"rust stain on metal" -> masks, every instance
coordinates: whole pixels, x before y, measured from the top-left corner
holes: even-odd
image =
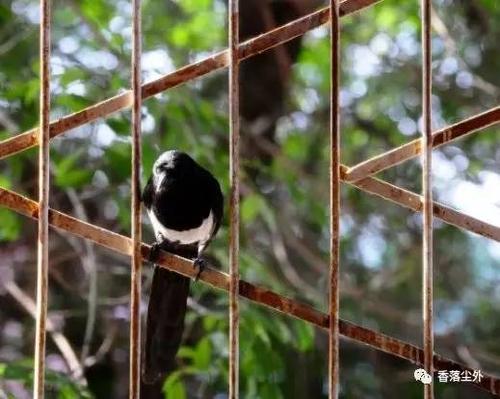
[[[414,158],[422,153],[422,139],[417,139],[369,159],[349,168],[345,176],[345,181],[356,181],[368,176],[375,174],[408,160]],[[452,141],[494,125],[500,122],[500,105],[480,114],[475,115],[471,117],[437,131],[432,136],[432,146],[435,148],[448,143]]]
[[[33,129],[24,133],[11,137],[0,142],[0,159],[4,158],[11,155],[15,154],[24,150],[35,146],[39,144],[38,137],[38,129]]]
[[[422,68],[422,117],[423,121],[422,138],[422,201],[423,205],[422,248],[422,304],[423,330],[424,368],[431,377],[431,384],[423,384],[425,399],[434,399],[433,367],[434,345],[433,310],[433,208],[432,185],[432,105],[431,101],[432,89],[431,44],[431,0],[421,0],[421,39],[423,63]]]
[[[351,185],[407,208],[417,212],[421,212],[423,207],[422,198],[420,195],[393,185],[377,178],[369,177],[355,182],[347,182]],[[500,227],[479,220],[469,215],[464,214],[440,203],[434,202],[434,215],[447,223],[455,226],[495,240],[500,242]]]
[[[129,381],[129,399],[138,399],[140,395],[140,389],[141,339],[141,316],[140,312],[141,294],[142,245],[141,228],[141,186],[140,182],[142,153],[141,148],[141,109],[142,103],[141,68],[141,0],[132,0],[133,19],[132,24],[132,55],[131,59],[132,79],[132,134],[131,189],[132,199],[131,204],[132,226],[131,236],[132,240],[131,251],[132,257],[130,294],[131,298],[130,309],[131,320],[130,327],[130,342]]]
[[[240,280],[239,285],[239,295],[269,308],[310,323],[325,330],[329,329],[329,316],[306,304],[284,297],[265,288]],[[370,347],[407,360],[421,364],[423,357],[421,349],[410,344],[344,320],[339,319],[339,333],[347,338],[366,345]],[[127,256],[131,256],[131,239],[127,237],[87,223],[55,210],[50,210],[52,226],[93,242]],[[26,216],[30,216],[30,209],[38,207],[37,203],[12,191],[0,188],[0,204]],[[169,253],[161,251],[159,255],[158,265],[194,279],[196,272],[193,268],[191,261]],[[228,291],[229,287],[229,275],[208,266],[199,279],[215,288]],[[500,379],[484,373],[484,377],[480,383],[472,384],[492,393],[500,393]],[[467,367],[437,355],[434,355],[434,364],[436,369],[448,369],[463,370]],[[143,243],[141,249],[143,260],[148,258],[151,246]]]
[[[304,17],[300,18],[274,30],[248,40],[240,44],[238,51],[241,59],[247,58],[282,44],[328,21],[328,6]],[[163,91],[222,68],[229,66],[229,51],[225,50],[203,60],[188,65],[155,80],[144,84],[142,88],[143,100]],[[131,91],[127,91],[93,105],[81,111],[71,114],[51,123],[51,139],[67,131],[118,111],[131,107],[132,103]],[[37,141],[27,140],[28,135],[36,134],[36,128],[0,142],[0,159],[37,145]],[[344,16],[360,10],[376,3],[381,0],[346,0],[340,4],[340,15]],[[311,25],[311,21],[318,23]],[[269,41],[270,36],[275,38]],[[252,51],[247,50],[250,47]]]
[[[49,136],[50,114],[50,0],[40,0],[40,7],[40,115],[40,127],[38,131],[38,140],[40,144],[38,165],[39,169],[38,183],[39,188],[37,258],[37,282],[36,305],[36,321],[34,365],[33,398],[38,399],[43,399],[45,392],[45,364],[48,296],[49,236],[48,232],[49,220],[48,216],[50,179],[49,168],[50,163]]]
[[[351,168],[340,166],[339,176],[344,180],[355,180],[355,186],[416,211],[421,211],[425,204],[425,217],[434,214],[449,223],[500,241],[500,229],[434,202],[424,194],[425,201],[418,195],[376,179],[366,177],[421,154],[423,149],[428,163],[424,170],[430,172],[430,151],[436,147],[496,123],[500,120],[500,107],[496,107],[441,130],[431,136],[430,119],[430,88],[431,84],[430,57],[430,0],[421,0],[424,11],[422,37],[424,61],[423,83],[425,134],[424,139],[411,142],[373,158]],[[328,21],[330,9],[327,7],[238,45],[233,43],[230,49],[218,53],[199,62],[188,65],[157,80],[135,87],[134,92],[128,91],[67,116],[49,124],[48,116],[42,118],[41,129],[36,128],[0,142],[0,159],[41,143],[42,150],[48,145],[48,136],[55,137],[71,129],[130,106],[139,102],[133,99],[133,93],[140,98],[147,98],[163,91],[221,68],[237,64],[239,59],[246,58],[286,42]],[[424,343],[425,351],[382,334],[340,320],[337,324],[333,318],[312,308],[240,280],[238,285],[234,283],[234,273],[229,277],[223,273],[209,270],[202,276],[204,281],[216,287],[232,292],[239,287],[240,295],[329,330],[332,337],[332,326],[338,325],[343,335],[376,348],[413,361],[422,362],[427,369],[438,361],[448,364],[454,363],[429,354],[428,331],[432,324],[427,322]],[[45,206],[41,200],[41,226],[44,218],[54,225],[137,259],[150,251],[136,236],[134,240],[85,223],[53,210],[43,213]],[[15,193],[0,189],[0,203],[35,219],[39,216],[39,208],[36,203]],[[173,255],[163,253],[160,258],[173,270],[192,277],[191,263]],[[373,4],[377,0],[348,0],[341,3],[338,13],[342,16]],[[427,288],[432,285],[432,275],[424,277],[425,293],[424,310],[429,321],[428,310],[432,296]],[[498,395],[500,382],[488,375],[480,386]],[[41,30],[48,29],[48,21],[42,21]],[[37,138],[45,132],[46,142]],[[41,106],[41,113],[47,112],[48,106]],[[42,9],[47,4],[49,0],[41,0]],[[48,69],[42,75],[42,82],[48,84],[44,77]],[[425,176],[430,187],[430,173]],[[135,188],[139,187],[137,179],[133,179]],[[426,392],[426,397],[432,397],[432,392]],[[41,247],[45,239],[40,239]],[[42,12],[42,18],[48,16]],[[427,231],[427,240],[431,238]],[[42,71],[44,65],[42,54]]]
[[[340,176],[340,114],[339,99],[340,77],[340,23],[339,8],[337,0],[330,0],[329,8],[330,30],[330,130],[330,164],[329,176],[330,198],[330,239],[329,286],[329,299],[328,304],[329,308],[328,369],[328,391],[330,399],[338,398],[340,385],[339,374],[339,298],[340,236],[340,187],[341,183]]]
[[[228,10],[228,22],[229,30],[228,34],[229,50],[229,95],[230,167],[229,175],[230,185],[230,217],[229,270],[230,274],[229,289],[229,317],[230,321],[229,332],[229,399],[235,399],[239,398],[239,305],[238,300],[239,292],[239,251],[240,207],[239,203],[240,189],[240,179],[239,168],[240,164],[239,143],[240,139],[239,122],[239,56],[238,52],[239,40],[239,0],[230,0]]]

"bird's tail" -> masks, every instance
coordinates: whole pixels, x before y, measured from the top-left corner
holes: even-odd
[[[148,308],[147,320],[146,337],[143,360],[142,377],[144,383],[149,384],[154,383],[174,368],[176,355],[181,343],[184,327],[184,322],[189,291],[190,279],[174,272],[155,266]]]

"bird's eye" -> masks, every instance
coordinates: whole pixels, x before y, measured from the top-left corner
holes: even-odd
[[[164,172],[168,170],[169,168],[169,167],[168,163],[162,163],[156,167],[156,172],[159,174]]]

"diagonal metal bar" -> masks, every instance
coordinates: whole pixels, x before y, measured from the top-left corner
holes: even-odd
[[[329,9],[326,7],[317,11],[241,43],[238,48],[238,54],[240,61],[289,41],[329,21]],[[157,79],[142,85],[142,98],[146,99],[168,89],[229,66],[229,51],[227,49],[202,60],[188,65]],[[118,111],[131,107],[132,103],[132,91],[126,91],[120,94],[97,103],[82,110],[51,122],[50,127],[50,137],[53,138],[75,128],[112,114]],[[38,145],[38,127],[30,130],[0,142],[0,159]],[[340,5],[340,16],[346,16],[383,0],[345,0]]]
[[[105,101],[99,104],[94,108],[90,107],[81,113],[73,114],[79,116],[74,120],[78,122],[78,117],[82,118],[78,123],[82,124],[86,123],[85,118],[92,117],[98,118],[100,113],[104,114],[100,116],[104,116],[123,108],[130,106],[131,100],[130,92],[128,92]],[[19,147],[28,146],[32,146],[37,145],[37,129],[33,129],[35,130],[26,133],[32,133],[31,135],[23,134],[15,137],[16,140],[8,140],[8,144],[14,144],[14,147],[3,146],[4,142],[0,143],[0,157],[2,157],[3,151],[5,149],[7,149],[7,155],[16,152],[23,149],[28,147],[21,148]],[[475,220],[459,213],[460,212],[452,211],[456,213],[450,215],[454,215],[460,218],[464,218],[465,220],[464,224],[468,226],[467,228],[470,228],[469,223],[470,219]],[[407,191],[390,185],[387,186],[387,182],[386,185],[381,187],[386,190],[393,193],[395,189],[400,190],[399,193]],[[476,221],[479,231],[484,227],[496,229],[496,227]],[[223,56],[224,56],[224,60],[220,60],[224,63],[220,68],[227,66],[227,57],[226,52],[218,53]],[[176,85],[190,79],[189,78],[176,83],[174,78],[172,81],[166,83],[170,84],[173,82],[175,86]],[[208,62],[205,66],[209,70],[202,73],[204,74],[216,69],[210,69],[211,67]],[[192,73],[199,73],[203,71],[202,68],[189,72]],[[352,4],[359,2],[350,2],[348,1],[341,4],[341,14],[342,12],[342,6],[347,3]],[[413,193],[405,192],[411,194],[416,197],[419,203],[421,203],[419,196]],[[368,180],[370,184],[374,182],[377,183],[385,183],[380,181],[379,181],[375,180]],[[442,212],[444,216],[451,214],[446,209]],[[442,136],[447,141],[448,136],[445,132]],[[154,85],[149,86],[153,91],[156,89]],[[193,78],[202,75],[193,75],[192,79]],[[410,195],[409,200],[415,200]],[[54,136],[52,129],[51,125],[51,135]],[[277,32],[281,28],[279,28],[272,32]],[[433,211],[436,213],[436,204]],[[142,87],[146,90],[146,85]],[[173,77],[175,78],[180,76],[178,75]],[[434,144],[437,142],[434,138]],[[401,203],[400,201],[396,201],[394,202]],[[266,34],[261,37],[266,37]],[[458,137],[460,136],[456,136],[451,139]],[[497,233],[494,231],[493,235]],[[464,134],[468,133],[467,130]],[[68,127],[69,130],[72,127]],[[18,137],[21,140],[17,140]],[[162,82],[164,85],[165,81]],[[496,117],[498,120],[498,115]],[[59,134],[63,132],[62,130]],[[262,38],[260,37],[255,39]],[[149,95],[156,94],[154,93]],[[380,188],[380,185],[377,186]],[[154,83],[159,81],[155,81]],[[8,152],[10,149],[10,153]],[[144,97],[144,90],[143,95]],[[495,109],[491,110],[494,111]],[[344,174],[345,176],[345,169]],[[378,193],[375,194],[379,195]]]
[[[384,181],[373,177],[369,177],[353,182],[347,183],[369,193],[375,195],[412,210],[416,212],[422,212],[423,208],[423,201],[421,196],[415,193]],[[434,201],[433,206],[434,216],[449,224],[494,240],[500,242],[500,226],[495,226],[462,213],[452,208]],[[341,172],[347,168],[343,165]]]
[[[417,139],[408,143],[378,155],[351,167],[347,170],[344,176],[345,180],[349,182],[356,181],[370,175],[372,175],[416,157],[422,153],[422,139]],[[435,148],[448,143],[452,141],[496,124],[500,122],[500,105],[491,109],[439,130],[432,135],[432,146]]]
[[[239,58],[238,54],[239,34],[239,0],[230,0],[228,12],[228,34],[230,62],[229,69],[229,100],[230,164],[229,178],[230,182],[230,200],[229,265],[230,278],[229,285],[229,316],[230,320],[229,339],[229,399],[235,399],[239,398],[239,310],[238,295],[239,279],[239,246],[240,212],[239,200],[240,196],[240,179],[239,170],[240,164],[239,141]]]
[[[38,222],[37,265],[36,327],[33,395],[34,399],[44,399],[44,392],[45,363],[48,295],[49,239],[48,227],[49,223],[48,217],[50,180],[49,168],[50,158],[50,141],[49,134],[50,112],[50,0],[40,0],[40,7],[40,107],[40,129],[38,130],[40,146],[38,167],[39,197],[40,216]]]
[[[54,344],[59,350],[67,365],[71,376],[80,382],[84,382],[84,369],[68,339],[60,330],[60,325],[59,327],[49,316],[46,321],[47,329],[51,337]],[[9,293],[18,303],[20,307],[36,321],[36,304],[33,300],[32,297],[25,292],[12,280],[2,281],[3,289]]]
[[[434,343],[433,312],[433,212],[432,179],[432,105],[431,101],[432,91],[431,41],[431,0],[421,0],[421,25],[422,69],[422,119],[423,123],[422,134],[422,165],[423,215],[422,238],[423,242],[422,249],[422,304],[423,328],[424,368],[431,377],[430,383],[423,384],[425,399],[434,399],[433,365]]]
[[[339,300],[340,234],[339,226],[341,209],[340,204],[340,110],[339,104],[340,70],[340,22],[338,0],[330,0],[330,19],[331,23],[330,32],[330,108],[330,164],[329,177],[330,199],[330,242],[329,289],[329,330],[328,379],[329,399],[338,399],[340,382],[339,376]]]
[[[239,285],[239,295],[277,311],[307,322],[328,331],[330,325],[329,316],[310,306],[285,297],[262,287],[240,280]],[[423,350],[411,344],[344,320],[339,319],[339,330],[341,335],[358,343],[366,344],[371,348],[408,360],[421,366],[423,362]],[[132,247],[130,238],[85,222],[55,210],[49,209],[49,221],[52,226],[58,228],[107,248],[128,256],[132,254]],[[37,219],[39,212],[38,203],[7,189],[0,188],[0,205],[30,218]],[[196,272],[192,267],[192,261],[161,251],[157,264],[163,267],[191,278],[195,278]],[[200,277],[200,281],[222,290],[229,291],[229,275],[208,266]],[[496,377],[483,373],[484,377],[480,381],[472,382],[473,385],[493,394],[500,395],[500,379]],[[435,369],[450,370],[467,370],[472,372],[471,368],[434,354],[433,364]],[[143,242],[141,250],[143,260],[147,260],[151,247]]]
[[[132,109],[132,136],[131,193],[132,199],[131,204],[132,226],[132,260],[130,297],[131,295],[130,312],[131,319],[130,326],[129,399],[138,399],[140,394],[141,329],[141,315],[140,311],[141,295],[141,272],[142,264],[141,247],[142,239],[141,228],[142,224],[141,215],[141,185],[140,181],[142,152],[141,147],[141,107],[142,103],[141,84],[141,0],[132,0],[133,18],[132,34],[131,81],[133,102]]]

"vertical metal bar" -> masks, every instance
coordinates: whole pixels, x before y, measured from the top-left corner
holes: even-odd
[[[239,31],[239,5],[238,0],[230,0],[228,16],[230,57],[229,74],[229,108],[230,130],[230,183],[231,187],[230,194],[230,284],[229,291],[230,299],[230,324],[229,339],[230,343],[229,360],[229,399],[235,399],[239,397],[239,306],[238,302],[239,282],[239,161],[239,60],[238,53]]]
[[[132,0],[133,18],[133,39],[131,66],[132,72],[132,93],[133,97],[132,112],[132,175],[131,182],[132,202],[131,206],[132,220],[132,246],[131,291],[131,304],[130,345],[129,398],[140,398],[140,332],[141,320],[140,313],[141,291],[141,207],[141,187],[140,183],[141,171],[141,108],[142,102],[141,85],[141,0]]]
[[[50,182],[49,167],[50,157],[49,151],[50,97],[50,0],[40,0],[40,7],[40,114],[39,141],[40,145],[39,152],[39,209],[38,232],[37,263],[37,287],[36,320],[35,355],[33,395],[35,399],[42,399],[44,395],[45,356],[46,340],[46,325],[48,297],[48,226],[49,192]]]
[[[339,80],[340,60],[339,9],[338,0],[330,0],[331,43],[330,50],[331,73],[330,96],[330,263],[329,328],[329,399],[338,398],[339,392],[339,287],[338,283],[339,275],[339,265],[340,261],[339,252],[340,241],[339,236],[340,201],[340,124],[339,95]]]
[[[433,360],[434,348],[433,325],[433,219],[432,178],[431,174],[432,166],[432,132],[431,115],[432,111],[431,104],[432,84],[431,55],[431,0],[421,0],[422,18],[421,36],[422,46],[422,114],[423,126],[422,130],[423,140],[423,149],[422,153],[423,161],[422,181],[423,197],[423,243],[422,247],[423,255],[423,261],[422,265],[423,271],[423,319],[424,329],[423,333],[424,365],[425,370],[433,377]],[[424,385],[424,399],[433,399],[433,383]]]

